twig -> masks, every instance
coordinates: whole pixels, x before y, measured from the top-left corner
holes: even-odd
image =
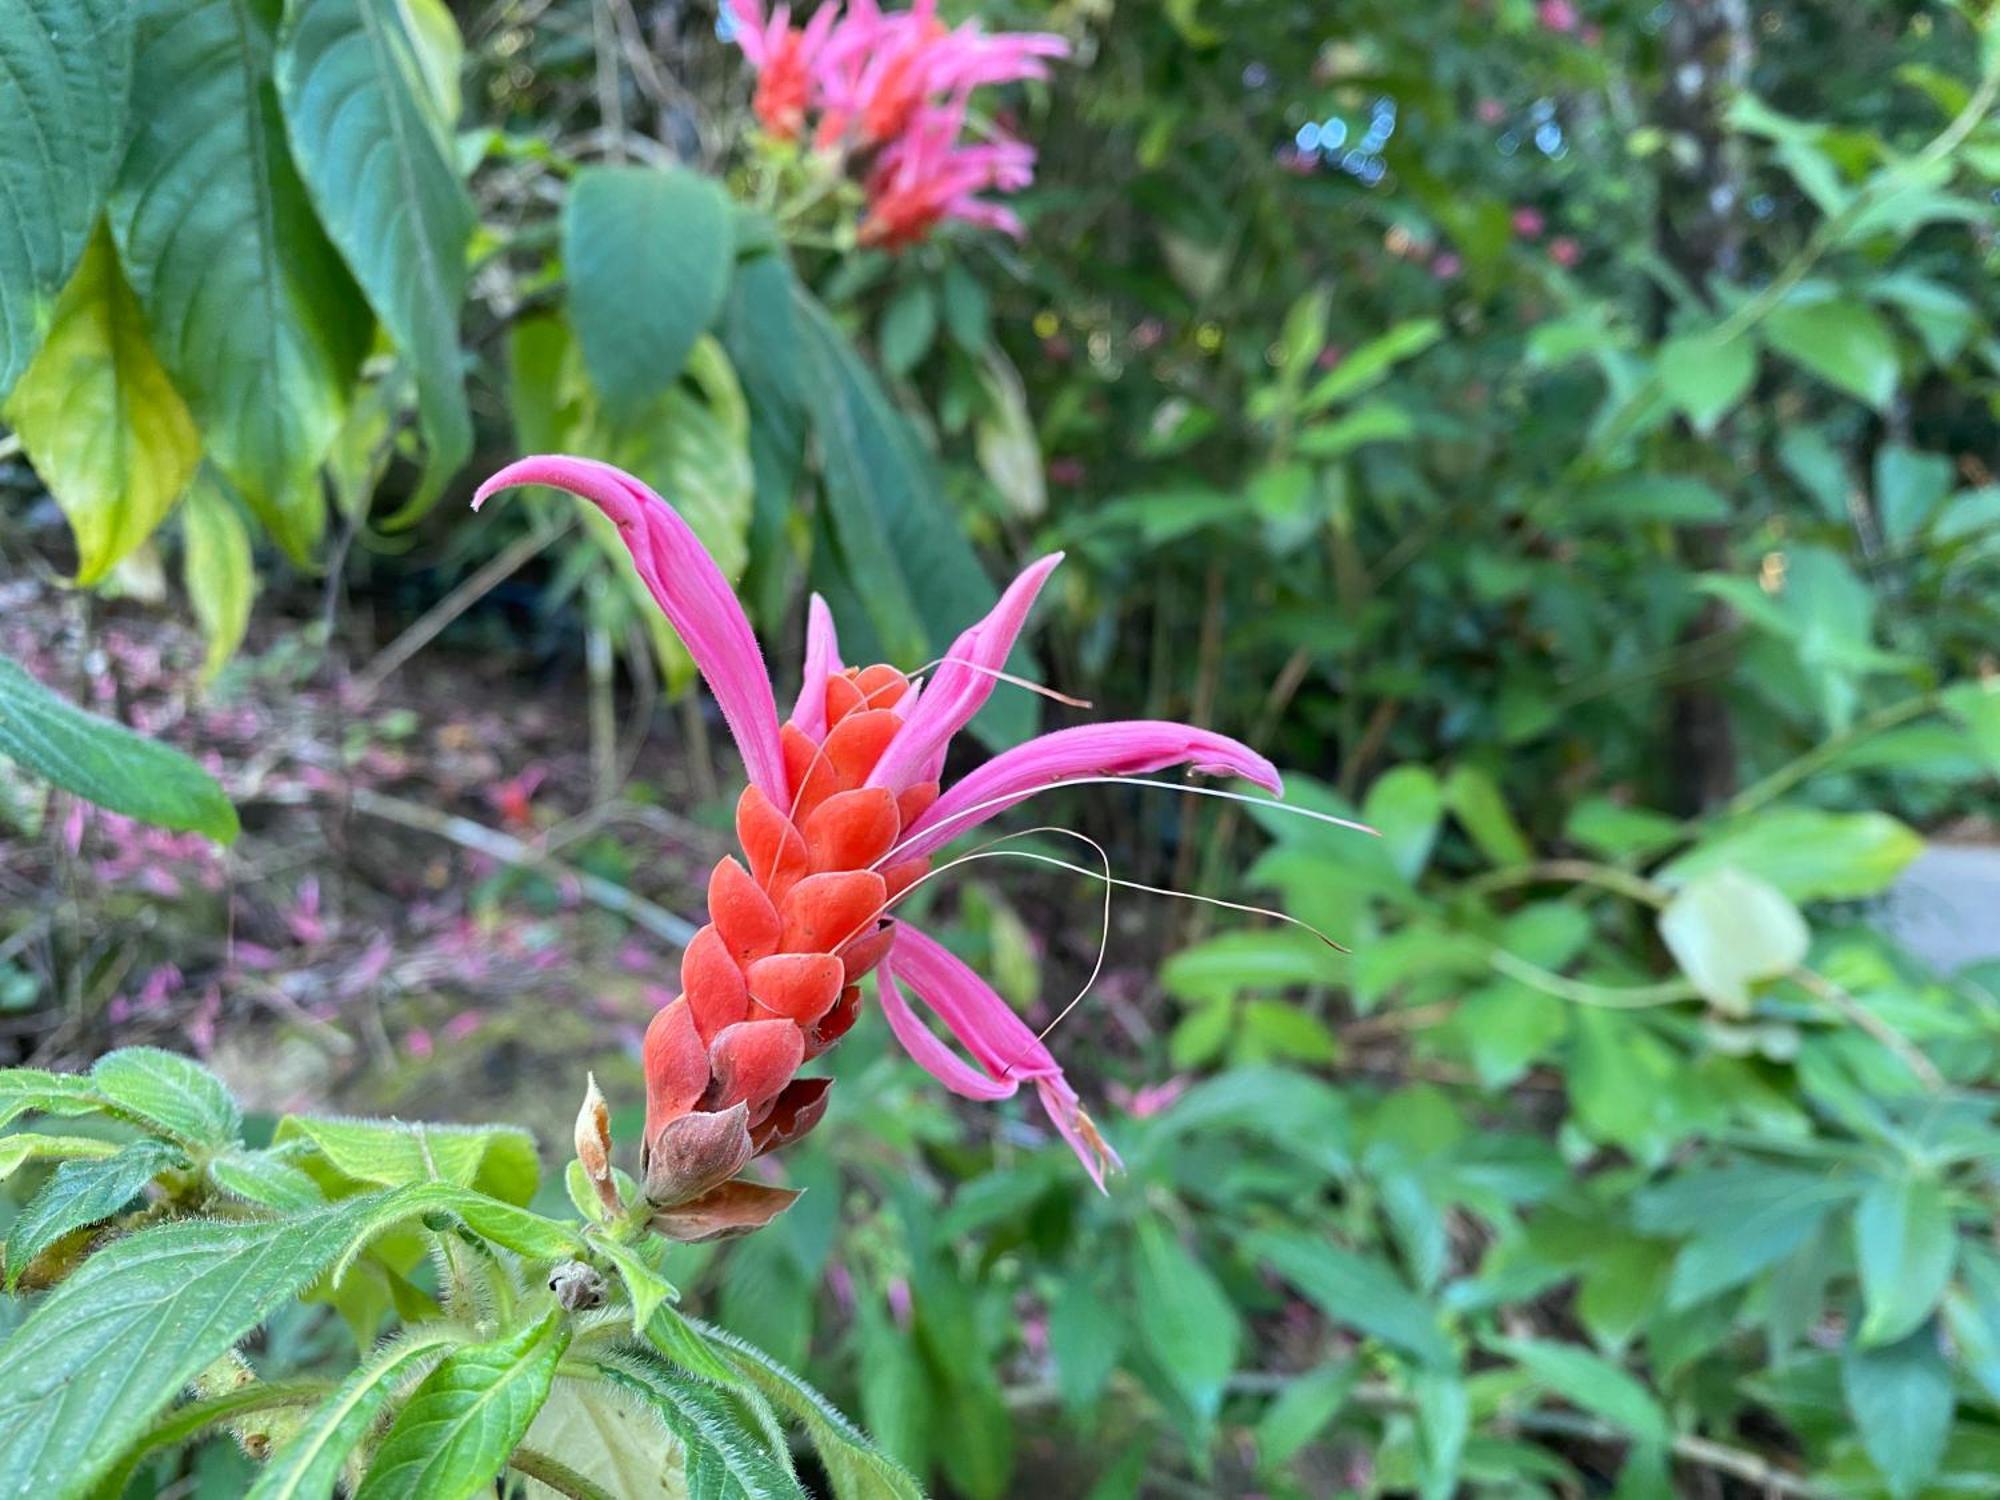
[[[567,865],[524,841],[463,817],[439,812],[421,805],[358,787],[350,793],[350,808],[365,815],[437,836],[517,868],[537,870],[573,885],[591,902],[628,919],[674,947],[685,947],[696,934],[694,925],[617,883]]]
[[[1728,815],[1740,815],[1763,806],[1824,769],[1861,742],[1942,706],[1942,694],[1934,689],[1894,703],[1861,720],[1738,793],[1723,809]]]
[[[569,531],[575,523],[576,511],[569,511],[551,528],[529,533],[510,544],[436,604],[373,658],[354,680],[354,687],[364,696],[373,696],[385,680],[486,594]]]
[[[1787,976],[1853,1025],[1857,1026],[1898,1058],[1929,1092],[1938,1093],[1945,1089],[1946,1081],[1932,1062],[1912,1041],[1864,1006],[1840,985],[1811,969],[1799,965]]]

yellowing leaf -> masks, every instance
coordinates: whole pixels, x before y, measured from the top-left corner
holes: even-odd
[[[10,397],[5,412],[36,469],[70,522],[78,548],[78,584],[95,584],[153,532],[188,485],[200,456],[200,439],[190,415],[147,341],[137,304],[120,271],[109,238],[100,229],[58,299],[45,342]]]
[[[256,576],[248,528],[213,478],[204,474],[190,490],[182,514],[184,537],[183,575],[188,597],[207,644],[202,677],[211,679],[231,657],[243,639],[256,589]]]

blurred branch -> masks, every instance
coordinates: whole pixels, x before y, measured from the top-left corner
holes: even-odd
[[[552,528],[531,532],[517,539],[449,593],[376,655],[355,679],[354,687],[364,697],[371,697],[389,677],[485,595],[568,532],[575,523],[577,512],[572,509]]]
[[[518,869],[532,870],[573,885],[588,901],[627,919],[675,947],[685,947],[695,935],[695,926],[625,887],[591,873],[573,868],[533,845],[475,821],[356,786],[348,794],[348,807],[367,816],[437,836]],[[283,803],[293,798],[275,797],[264,799]]]
[[[1940,690],[1930,690],[1890,705],[1866,717],[1738,793],[1722,810],[1733,817],[1761,808],[1825,768],[1865,740],[1939,708],[1943,702]]]
[[[1938,1093],[1946,1089],[1946,1081],[1930,1059],[1908,1038],[1862,1004],[1841,986],[1815,971],[1800,965],[1787,976],[1846,1020],[1866,1033],[1899,1059],[1929,1092]]]

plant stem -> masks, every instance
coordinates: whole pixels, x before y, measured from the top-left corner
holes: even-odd
[[[1761,807],[1813,776],[1860,743],[1876,735],[1939,708],[1943,699],[1940,690],[1931,690],[1890,705],[1866,717],[1738,793],[1725,805],[1724,812],[1735,817]]]
[[[1846,1020],[1866,1033],[1899,1059],[1929,1092],[1938,1093],[1945,1089],[1946,1081],[1933,1063],[1912,1041],[1864,1006],[1840,985],[1811,969],[1801,966],[1792,970],[1788,977]]]
[[[349,796],[353,811],[437,836],[517,868],[537,870],[574,885],[586,899],[635,923],[674,947],[683,949],[696,933],[694,925],[623,886],[590,873],[577,870],[525,842],[474,821],[362,788],[354,788]]]
[[[1465,895],[1480,896],[1522,885],[1558,882],[1595,885],[1655,908],[1666,906],[1671,893],[1664,887],[1638,874],[1613,866],[1577,859],[1553,859],[1494,871],[1466,882],[1459,888]]]
[[[556,1491],[572,1500],[615,1500],[610,1493],[587,1477],[552,1457],[530,1448],[520,1446],[508,1458],[508,1467]]]
[[[363,696],[372,696],[385,680],[479,600],[566,533],[575,523],[576,513],[573,509],[551,528],[531,532],[515,540],[442,599],[375,656],[355,679],[354,686]]]

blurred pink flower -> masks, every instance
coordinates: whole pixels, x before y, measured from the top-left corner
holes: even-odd
[[[1455,253],[1447,251],[1436,256],[1430,266],[1431,272],[1438,280],[1452,280],[1459,276],[1463,269],[1462,258]]]
[[[1134,1090],[1118,1084],[1108,1085],[1109,1096],[1129,1115],[1136,1119],[1151,1118],[1169,1109],[1189,1088],[1193,1080],[1183,1075]]]
[[[404,1041],[405,1050],[414,1058],[421,1061],[431,1058],[435,1049],[435,1043],[428,1029],[419,1027],[412,1029],[405,1034]]]
[[[1490,125],[1498,124],[1505,118],[1506,110],[1501,101],[1489,97],[1480,99],[1476,107],[1478,117],[1481,122]]]
[[[1086,469],[1081,460],[1074,457],[1058,457],[1050,460],[1047,465],[1047,476],[1050,482],[1066,486],[1074,486],[1082,483],[1086,475]]]
[[[1540,237],[1546,227],[1544,215],[1538,209],[1523,206],[1514,210],[1509,221],[1513,232],[1516,236],[1526,239],[1535,239]]]
[[[1565,269],[1574,267],[1581,260],[1581,247],[1574,238],[1567,236],[1559,236],[1551,241],[1548,248],[1551,259]]]
[[[949,29],[937,16],[935,0],[918,0],[908,11],[884,12],[874,0],[822,3],[803,27],[793,27],[788,4],[766,13],[762,0],[728,0],[738,39],[759,80],[752,109],[768,134],[786,142],[803,137],[809,116],[818,115],[811,135],[815,149],[843,157],[863,183],[870,200],[861,242],[896,249],[916,242],[946,218],[1019,233],[1016,217],[974,195],[988,191],[1016,192],[1031,180],[1033,151],[995,129],[969,145],[959,140],[968,127],[967,102],[975,88],[1047,77],[1046,61],[1068,55],[1068,42],[1050,33],[988,33],[974,20]]]
[[[1580,17],[1572,0],[1540,0],[1537,9],[1538,20],[1545,29],[1564,34],[1575,32],[1579,24]]]

